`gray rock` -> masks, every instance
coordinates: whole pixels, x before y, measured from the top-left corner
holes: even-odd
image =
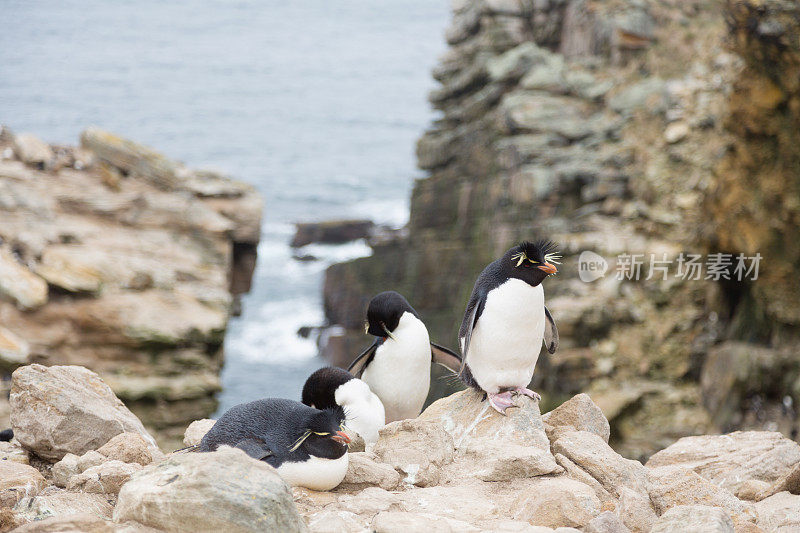
[[[67,486],[70,478],[80,473],[79,463],[80,457],[71,453],[67,453],[62,459],[54,464],[51,470],[53,478],[53,483],[58,487],[63,488]]]
[[[203,419],[192,422],[187,428],[184,433],[183,442],[184,446],[194,446],[199,444],[205,434],[212,428],[215,423],[215,420],[209,419]]]
[[[420,419],[411,419],[393,422],[380,429],[379,438],[372,451],[381,462],[389,464],[404,475],[404,482],[422,487],[438,484],[442,467],[452,462],[454,455],[453,438],[437,424],[431,421]]]
[[[577,481],[563,477],[552,479],[541,479],[528,490],[524,491],[512,506],[511,513],[516,519],[522,519],[534,525],[556,528],[563,526],[581,528],[585,526],[600,513],[601,503],[591,488]]]
[[[667,533],[680,532],[705,533],[734,533],[733,523],[724,509],[700,505],[683,505],[672,508],[660,517],[652,528],[651,533]]]
[[[300,223],[296,223],[296,232],[291,242],[291,247],[301,247],[312,243],[331,244],[340,244],[368,237],[375,224],[370,220],[332,220],[331,221]]]
[[[121,488],[130,478],[135,473],[142,469],[142,465],[135,463],[126,463],[116,460],[109,460],[99,465],[90,467],[81,473],[71,477],[66,487],[68,491],[78,491],[101,494],[117,494]]]
[[[800,462],[788,471],[780,478],[771,485],[767,485],[762,491],[757,494],[757,499],[763,499],[778,493],[781,492],[787,491],[793,494],[800,494]]]
[[[643,80],[627,87],[613,96],[608,101],[611,108],[620,113],[625,114],[629,114],[639,110],[646,109],[653,114],[665,112],[668,100],[668,95],[666,83],[659,78],[653,77]]]
[[[630,533],[630,531],[623,523],[617,515],[610,511],[606,511],[601,513],[590,521],[583,529],[583,533]]]
[[[30,352],[29,343],[4,327],[0,326],[0,367],[3,371],[12,370],[17,367],[27,363]]]
[[[534,42],[529,41],[521,44],[489,60],[486,67],[491,81],[508,81],[518,79],[534,65],[541,64],[551,59],[554,55],[548,51],[537,46]]]
[[[77,462],[77,466],[79,473],[89,469],[90,468],[101,465],[108,460],[104,455],[95,450],[90,450],[80,457]]]
[[[777,432],[753,431],[738,431],[727,435],[699,436],[685,437],[663,450],[653,455],[645,465],[649,468],[673,465],[679,465],[690,468],[709,481],[735,494],[744,481],[753,479],[772,484],[789,472],[800,460],[800,445]]]
[[[15,510],[22,519],[37,521],[52,517],[63,517],[87,512],[101,518],[110,520],[113,512],[113,506],[105,495],[85,492],[69,492],[51,487],[47,487],[37,495],[24,498],[16,505]]]
[[[275,469],[263,462],[252,459],[240,450],[225,447],[210,453],[190,453],[174,455],[162,462],[146,467],[136,474],[122,487],[114,513],[114,521],[120,523],[132,520],[147,526],[169,532],[212,530],[232,533],[260,531],[307,531],[307,527],[298,514],[293,502],[291,493]]]
[[[587,431],[601,437],[607,443],[610,436],[610,426],[602,411],[591,399],[587,394],[582,393],[573,397],[556,408],[542,416],[543,422],[554,427],[567,426],[579,431]]]
[[[434,533],[450,533],[454,531],[444,518],[407,512],[385,511],[376,515],[372,522],[372,530],[376,533],[406,533],[412,531],[424,531]],[[478,529],[474,527],[473,531]]]
[[[110,460],[116,460],[126,463],[136,463],[140,465],[145,466],[157,459],[161,458],[161,453],[156,449],[152,448],[146,440],[138,433],[125,432],[115,436],[97,450],[101,454]]]
[[[36,468],[16,462],[4,461],[0,463],[0,508],[7,507],[13,507],[21,499],[26,496],[36,495],[39,491],[45,487],[46,483],[45,479]]]
[[[376,486],[386,490],[391,490],[395,488],[400,484],[401,478],[397,471],[392,467],[386,464],[377,462],[372,454],[364,452],[349,453],[348,470],[342,482],[338,488],[345,491],[361,490],[371,486]]]
[[[153,439],[138,420],[114,394],[98,375],[85,368],[76,366],[59,366],[47,367],[35,364],[17,369],[12,375],[11,404],[11,423],[17,439],[27,449],[46,459],[54,461],[59,460],[67,453],[79,455],[98,448],[115,436],[126,431],[140,434],[152,447],[157,448]]]
[[[16,529],[14,533],[115,533],[116,530],[111,523],[96,515],[90,512],[82,512],[78,513],[52,517],[26,524]]]
[[[4,246],[0,246],[0,297],[9,300],[22,309],[27,310],[35,309],[45,304],[48,298],[48,290],[46,282],[17,261],[11,252]],[[26,352],[24,345],[19,341],[13,342],[16,336],[8,340],[6,349],[14,353]]]

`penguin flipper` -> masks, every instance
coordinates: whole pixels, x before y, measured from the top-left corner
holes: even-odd
[[[543,338],[545,347],[550,354],[554,353],[558,347],[559,341],[559,334],[554,320],[546,305],[544,309],[546,321],[545,325],[544,338]]]
[[[234,447],[242,450],[249,456],[258,460],[262,460],[273,455],[273,452],[264,440],[256,438],[249,438],[238,441]]]
[[[431,346],[432,362],[440,365],[454,372],[459,372],[462,365],[462,361],[460,356],[447,348],[431,342]]]
[[[465,330],[462,353],[462,362],[466,362],[471,336],[478,319],[482,313],[486,302],[486,296],[484,295],[478,298],[470,313],[465,319],[464,323],[461,328]]]
[[[364,371],[374,357],[376,350],[384,340],[376,338],[375,342],[361,353],[348,367],[348,371],[356,377],[360,379]]]

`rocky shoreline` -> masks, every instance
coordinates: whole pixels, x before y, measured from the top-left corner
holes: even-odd
[[[259,238],[262,200],[253,187],[212,171],[189,168],[151,149],[94,127],[81,134],[81,146],[51,146],[28,134],[16,135],[4,126],[0,131],[0,341],[0,373],[7,377],[16,367],[29,363],[82,365],[98,372],[165,445],[178,442],[186,423],[214,413],[223,356],[222,346],[228,319],[238,308],[237,296],[249,290]],[[6,427],[9,420],[5,394],[0,394],[0,425]]]
[[[646,464],[623,458],[608,445],[611,429],[600,408],[582,393],[541,416],[537,402],[521,396],[505,417],[492,410],[473,390],[462,391],[437,401],[417,418],[385,425],[371,451],[349,453],[348,473],[340,486],[328,493],[288,487],[272,467],[230,447],[208,454],[177,452],[165,455],[139,421],[96,374],[82,367],[29,365],[19,368],[13,375],[11,402],[15,441],[0,444],[0,532],[90,531],[95,532],[176,531],[263,531],[360,532],[455,531],[622,533],[688,531],[725,532],[789,532],[800,528],[800,445],[775,432],[753,431],[683,438],[652,456]],[[214,422],[197,421],[186,429],[185,445],[196,444]]]

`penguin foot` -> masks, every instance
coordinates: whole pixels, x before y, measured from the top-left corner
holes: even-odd
[[[513,390],[518,394],[525,395],[537,401],[537,402],[541,401],[541,396],[537,393],[527,388],[520,387]]]
[[[502,393],[487,393],[487,398],[490,404],[495,410],[504,415],[505,415],[505,410],[509,407],[514,406],[511,396],[511,391],[507,391]]]

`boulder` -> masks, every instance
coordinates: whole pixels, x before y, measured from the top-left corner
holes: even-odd
[[[730,491],[735,494],[744,481],[753,479],[772,484],[785,475],[800,462],[800,445],[777,432],[755,431],[739,431],[725,435],[683,437],[669,447],[653,455],[645,465],[649,468],[673,465],[681,465],[692,469],[707,480]]]
[[[764,499],[755,504],[758,515],[757,525],[769,532],[786,533],[800,530],[800,495],[795,495],[788,492],[782,492]]]
[[[110,520],[113,512],[113,506],[105,495],[85,492],[69,492],[53,487],[47,487],[37,495],[24,498],[16,505],[15,510],[21,518],[31,521],[39,521],[49,517],[74,515],[87,512],[101,518]]]
[[[610,426],[602,411],[591,399],[588,394],[582,393],[573,397],[556,408],[542,416],[542,422],[553,427],[560,427],[567,426],[579,431],[586,431],[596,434],[608,442],[610,435]]]
[[[26,496],[36,495],[39,491],[45,487],[46,483],[45,479],[37,469],[33,467],[15,462],[3,461],[0,464],[0,508],[5,507],[13,507],[21,499]]]
[[[372,522],[372,530],[376,533],[406,533],[412,531],[423,531],[433,533],[450,533],[455,531],[445,518],[414,513],[395,511],[385,511],[376,515]],[[457,531],[480,531],[476,528],[470,528],[468,524],[464,524],[468,527]]]
[[[781,492],[787,491],[793,494],[800,494],[800,463],[797,463],[792,469],[787,471],[784,475],[772,484],[764,488],[763,491],[758,494],[758,499],[763,499],[778,493]]]
[[[115,436],[97,450],[101,454],[110,460],[116,460],[126,463],[137,463],[143,466],[150,464],[155,459],[161,455],[157,449],[152,448],[144,438],[138,433],[125,432]]]
[[[650,533],[671,533],[675,532],[710,533],[734,533],[734,525],[726,511],[720,508],[700,505],[683,505],[671,508],[659,518]]]
[[[354,513],[330,511],[321,511],[308,518],[308,522],[309,530],[313,533],[359,533],[367,530],[367,524],[363,523]]]
[[[419,419],[410,419],[393,422],[380,429],[378,441],[374,444],[373,453],[381,462],[389,464],[404,476],[403,482],[423,487],[439,484],[442,467],[452,462],[454,455],[453,438],[434,421]]]
[[[80,457],[71,453],[67,453],[62,459],[54,464],[51,469],[53,483],[58,487],[63,488],[67,486],[70,478],[82,472],[79,466]]]
[[[79,474],[73,476],[69,480],[66,488],[70,491],[80,491],[101,494],[117,494],[121,488],[131,477],[135,473],[142,469],[142,465],[135,463],[126,463],[116,460],[109,460],[99,465],[91,467]]]
[[[4,372],[11,371],[17,367],[26,364],[30,353],[29,343],[9,330],[0,326],[0,371]]]
[[[29,165],[37,166],[42,169],[48,168],[51,164],[55,156],[54,152],[49,145],[32,134],[23,133],[15,136],[13,146],[14,153],[19,160]]]
[[[494,411],[475,390],[468,389],[438,400],[431,405],[420,415],[419,420],[431,421],[442,427],[452,438],[459,459],[452,469],[454,476],[473,476],[485,481],[505,481],[517,477],[533,477],[562,471],[551,454],[549,444],[537,403],[529,398],[522,396],[516,398],[518,408],[509,408],[504,416]]]
[[[150,465],[132,476],[131,480],[122,487],[114,512],[114,521],[120,523],[132,520],[153,528],[169,532],[209,530],[224,531],[229,533],[259,531],[307,531],[307,527],[296,511],[289,489],[274,469],[263,461],[254,460],[238,449],[224,447],[214,452],[176,454],[157,464]]]
[[[616,510],[622,521],[625,526],[635,533],[649,533],[658,517],[654,510],[648,494],[623,486],[619,488],[619,499],[616,506]]]
[[[730,514],[736,524],[755,521],[756,517],[752,504],[741,501],[729,491],[710,482],[688,468],[679,466],[669,466],[652,469],[648,472],[648,493],[656,511],[660,515],[673,507],[684,505],[702,505],[723,508]]]
[[[81,456],[77,461],[78,473],[83,472],[90,468],[101,465],[108,460],[104,455],[95,450],[90,450]]]
[[[585,526],[595,517],[601,513],[601,503],[591,488],[581,483],[565,477],[560,477],[553,479],[542,479],[532,486],[530,490],[523,492],[512,506],[511,515],[518,519],[525,520],[534,525],[544,526],[554,528],[563,526],[580,528]]]
[[[630,531],[623,523],[617,515],[609,511],[604,511],[590,521],[583,529],[583,533],[630,533]]]
[[[372,454],[364,452],[359,452],[355,453],[349,453],[349,459],[348,470],[342,482],[338,487],[339,490],[346,491],[354,491],[361,490],[370,486],[376,486],[386,490],[391,490],[395,488],[400,484],[401,478],[397,471],[389,465],[377,462]]]
[[[296,223],[296,232],[291,242],[291,247],[301,247],[311,243],[332,244],[340,244],[368,237],[375,224],[370,220],[335,220],[331,221],[302,223]]]
[[[205,434],[213,427],[215,420],[207,419],[201,419],[193,422],[188,426],[184,433],[183,442],[184,446],[194,446],[199,444]]]
[[[6,247],[0,245],[0,298],[8,299],[23,310],[30,310],[38,308],[45,304],[48,298],[48,291],[47,282],[22,265]],[[20,351],[23,347],[17,347],[14,352]],[[20,345],[18,341],[11,345]]]
[[[29,462],[29,456],[27,451],[15,442],[4,442],[0,441],[0,462],[5,461],[14,462],[27,465]]]
[[[85,368],[76,366],[56,366],[48,367],[35,364],[17,369],[12,375],[11,404],[11,423],[18,441],[26,448],[42,458],[53,461],[60,460],[67,452],[79,455],[98,448],[120,433],[131,432],[140,434],[152,448],[157,448],[155,442],[136,417],[123,404],[97,374]]]

